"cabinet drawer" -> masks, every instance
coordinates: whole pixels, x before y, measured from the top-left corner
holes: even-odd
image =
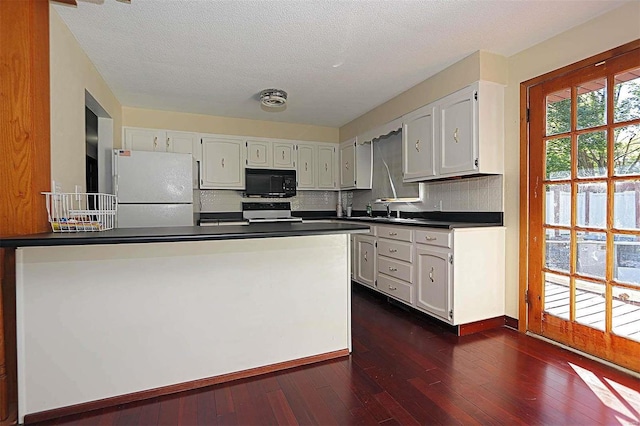
[[[377,259],[378,267],[378,272],[384,274],[392,276],[410,283],[412,282],[412,265],[402,262],[387,258],[379,255]]]
[[[406,302],[413,305],[413,295],[412,286],[409,284],[393,278],[382,275],[379,275],[377,281],[377,289],[382,292],[396,298]]]
[[[413,232],[411,229],[404,227],[396,227],[378,226],[377,233],[378,237],[383,238],[396,240],[409,242],[413,242]]]
[[[413,262],[413,245],[406,243],[387,240],[381,238],[378,241],[378,253],[379,255],[396,259],[411,263]]]
[[[451,233],[448,231],[429,229],[423,230],[416,230],[416,242],[420,244],[424,244],[443,247],[451,248]]]

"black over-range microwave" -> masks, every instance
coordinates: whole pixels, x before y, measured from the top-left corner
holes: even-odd
[[[273,197],[291,197],[296,195],[296,170],[253,169],[245,168],[245,182],[246,186],[245,195],[248,196]]]

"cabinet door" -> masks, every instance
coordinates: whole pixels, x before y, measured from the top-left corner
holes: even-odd
[[[416,287],[417,291],[416,300],[416,307],[442,319],[448,322],[453,322],[450,316],[451,290],[451,265],[449,261],[449,252],[416,247],[416,254],[417,264]]]
[[[471,88],[467,88],[448,96],[439,102],[440,133],[440,155],[439,174],[444,175],[451,174],[468,173],[476,170],[477,148],[477,126],[475,122],[477,102],[474,98],[476,92]]]
[[[318,148],[318,188],[325,189],[336,189],[336,175],[335,171],[336,163],[336,146],[326,146],[320,145]]]
[[[340,186],[342,189],[355,188],[356,182],[356,173],[355,142],[354,140],[341,144],[340,151]]]
[[[215,138],[202,138],[202,160],[200,181],[202,189],[244,189],[244,170],[242,166],[244,159],[243,153],[245,145],[242,141],[229,139]]]
[[[194,154],[195,150],[194,148],[198,143],[198,136],[196,133],[184,132],[167,132],[165,142],[167,152],[181,153]]]
[[[271,155],[271,142],[265,141],[261,141],[249,140],[245,143],[247,150],[247,155],[246,162],[247,166],[252,167],[264,168],[272,166]]]
[[[297,174],[298,184],[298,188],[303,189],[312,189],[316,188],[315,167],[315,160],[316,156],[315,151],[316,147],[314,145],[300,144],[297,149],[298,161]]]
[[[279,169],[295,169],[295,146],[293,143],[283,142],[273,142],[273,167]]]
[[[357,257],[356,276],[355,280],[371,287],[375,287],[376,267],[375,238],[362,236],[356,236],[356,255]]]
[[[128,150],[139,151],[158,151],[162,152],[166,151],[166,147],[165,132],[160,130],[150,129],[125,128],[124,133],[125,139],[124,144],[124,148]]]
[[[402,132],[403,142],[403,180],[408,182],[421,180],[432,177],[436,175],[435,160],[435,138],[436,134],[435,123],[435,111],[436,109],[434,105],[428,105],[408,115],[403,118],[403,128]]]

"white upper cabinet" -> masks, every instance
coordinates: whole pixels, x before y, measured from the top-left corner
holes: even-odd
[[[245,144],[246,148],[246,166],[252,168],[295,169],[295,143],[293,142],[271,140],[269,139],[248,139]]]
[[[439,174],[444,175],[454,175],[477,171],[476,164],[478,160],[477,147],[477,137],[475,117],[477,116],[476,88],[469,87],[446,97],[439,104],[440,157]]]
[[[167,152],[182,153],[192,154],[197,159],[201,159],[198,154],[199,138],[197,133],[185,132],[167,131],[166,133],[165,144]]]
[[[504,170],[504,87],[495,83],[479,81],[415,111],[403,116],[403,168],[405,181],[416,181],[479,174],[502,174]],[[420,152],[423,145],[429,145],[428,153]]]
[[[436,176],[435,151],[435,139],[436,135],[435,120],[436,109],[434,104],[430,104],[419,109],[403,117],[402,137],[403,139],[403,180],[409,182],[422,180]]]
[[[298,189],[316,189],[316,144],[298,144],[297,151],[297,177]]]
[[[337,166],[338,158],[337,145],[329,143],[299,143],[297,146],[297,170],[298,188],[302,190],[339,190],[338,185]]]
[[[193,154],[199,160],[199,142],[199,138],[197,133],[190,132],[168,131],[157,129],[135,128],[126,127],[123,129],[124,135],[124,149],[136,151],[146,151],[165,152],[186,153]]]
[[[229,139],[221,137],[202,137],[202,161],[200,169],[200,189],[245,189],[244,175],[245,151],[246,145],[243,140]]]
[[[340,144],[340,189],[371,189],[372,183],[372,165],[373,159],[372,143],[360,144],[357,143],[357,137]]]
[[[277,169],[295,169],[296,165],[295,158],[295,144],[291,142],[281,142],[277,141],[272,143],[273,149],[273,167]]]
[[[268,168],[273,166],[271,154],[272,148],[270,141],[254,140],[247,140],[245,144],[247,150],[246,161],[246,165],[249,167]]]
[[[138,151],[156,151],[163,152],[167,151],[165,140],[165,131],[161,130],[153,129],[129,128],[124,128],[124,149]]]
[[[318,174],[317,185],[318,189],[328,189],[333,190],[338,189],[337,180],[337,175],[336,171],[337,167],[337,152],[336,145],[332,144],[325,145],[320,143],[317,147],[317,166]]]
[[[339,158],[340,156],[340,187],[343,189],[350,189],[355,188],[356,184],[355,157],[355,154],[356,138],[341,144]]]

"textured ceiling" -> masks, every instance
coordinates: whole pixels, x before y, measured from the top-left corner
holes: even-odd
[[[621,5],[626,1],[538,0],[317,0],[133,0],[128,4],[112,0],[79,0],[76,8],[56,4],[56,9],[122,104],[127,106],[215,115],[340,127],[477,50],[484,50],[509,56]],[[257,100],[257,93],[264,88],[282,88],[290,94],[286,111],[265,112]]]

